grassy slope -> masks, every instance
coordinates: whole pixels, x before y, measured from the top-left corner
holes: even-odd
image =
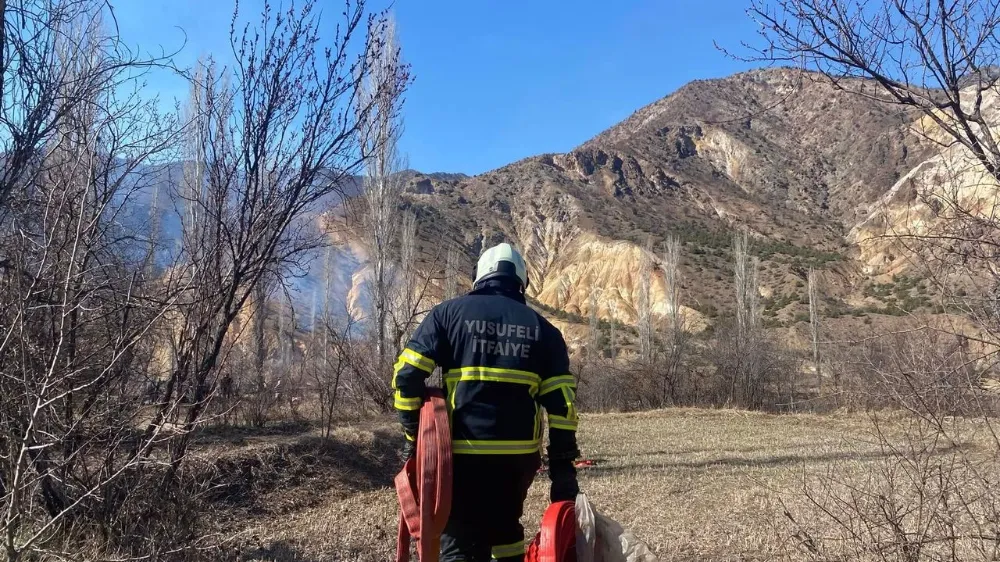
[[[581,434],[582,447],[598,466],[581,471],[581,487],[590,496],[596,508],[624,524],[665,560],[760,560],[797,556],[790,531],[782,514],[782,502],[794,511],[806,508],[801,484],[835,468],[861,477],[887,458],[867,439],[869,420],[856,416],[770,415],[744,412],[682,409],[645,413],[584,416]],[[244,458],[279,458],[284,469],[250,501],[221,507],[215,517],[224,536],[232,536],[243,560],[385,562],[393,557],[396,519],[394,492],[387,486],[398,465],[393,456],[395,426],[387,422],[340,428],[332,446],[307,435],[243,440],[224,454]],[[547,478],[539,477],[531,490],[524,523],[533,534],[547,499]],[[284,453],[274,453],[280,443]]]

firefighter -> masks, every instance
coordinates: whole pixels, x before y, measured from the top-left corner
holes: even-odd
[[[542,409],[547,413],[550,496],[551,501],[575,500],[579,491],[574,461],[579,455],[576,439],[575,380],[570,373],[568,351],[561,332],[526,304],[525,291],[529,282],[523,257],[509,244],[505,243],[487,249],[479,260],[471,293],[439,304],[430,311],[398,358],[393,379],[394,401],[404,431],[407,457],[413,454],[427,377],[440,366],[446,391],[453,443],[453,501],[450,517],[441,539],[441,562],[479,562],[494,559],[505,562],[523,561],[525,551],[524,529],[519,523],[527,493],[541,463]]]

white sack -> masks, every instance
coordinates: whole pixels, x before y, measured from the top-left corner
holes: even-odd
[[[594,510],[585,495],[581,493],[577,498],[575,508],[578,528],[577,539],[577,562],[659,562],[650,549],[630,532],[626,530],[618,523]]]

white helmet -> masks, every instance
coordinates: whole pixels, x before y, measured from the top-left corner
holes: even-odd
[[[527,289],[529,281],[524,260],[518,251],[507,243],[501,243],[486,250],[479,259],[474,285],[489,279],[505,276],[513,277],[519,280],[521,287]]]

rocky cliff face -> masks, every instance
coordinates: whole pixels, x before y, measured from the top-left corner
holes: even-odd
[[[858,259],[866,276],[885,276],[908,271],[916,265],[933,264],[935,252],[943,250],[961,250],[949,238],[977,237],[984,234],[971,231],[977,218],[986,222],[994,220],[1000,191],[996,181],[964,146],[949,142],[943,130],[931,118],[923,117],[914,121],[912,129],[925,136],[928,144],[935,143],[947,147],[935,151],[909,171],[872,205],[870,213],[855,225],[848,234],[848,240],[859,248]],[[984,119],[1000,126],[1000,92],[987,92],[983,105]],[[924,243],[912,237],[940,237],[933,244]]]
[[[577,318],[590,315],[591,293],[595,293],[599,317],[635,323],[640,256],[649,240],[658,255],[667,236],[682,241],[681,294],[683,310],[695,327],[723,320],[732,304],[730,238],[736,228],[747,228],[755,237],[754,251],[760,259],[766,321],[790,326],[804,310],[804,279],[807,268],[821,269],[826,310],[845,315],[853,307],[873,304],[860,293],[881,274],[905,271],[906,252],[875,236],[887,227],[921,230],[941,215],[926,194],[943,189],[942,173],[963,170],[948,176],[960,197],[985,207],[996,200],[996,187],[956,148],[943,153],[913,128],[919,117],[837,90],[814,74],[779,69],[749,72],[721,80],[695,82],[650,105],[571,152],[532,157],[475,177],[412,176],[406,206],[418,215],[427,267],[441,271],[445,246],[458,247],[464,259],[459,272],[468,275],[483,248],[506,239],[523,250],[532,282],[529,295],[544,307]],[[667,313],[666,285],[660,272],[651,285],[654,319]],[[360,297],[364,274],[358,273],[345,290],[357,314],[364,306]],[[364,262],[355,243],[350,263]]]

